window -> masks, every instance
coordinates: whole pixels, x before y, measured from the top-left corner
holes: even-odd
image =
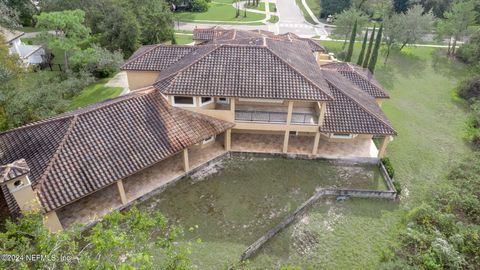
[[[261,99],[243,98],[239,98],[239,101],[246,102],[250,102],[267,103],[281,103],[285,102],[283,100],[271,99]]]
[[[218,98],[217,99],[217,103],[222,104],[229,104],[229,98],[225,97],[220,97]]]
[[[195,105],[195,99],[192,97],[178,96],[174,96],[173,99],[173,105],[185,106],[194,107]]]
[[[213,141],[214,141],[215,137],[216,136],[212,136],[208,138],[202,141],[204,142],[201,143],[205,144],[209,143]]]
[[[213,98],[211,97],[201,97],[201,105],[205,105],[213,102]]]
[[[353,138],[353,135],[352,134],[344,133],[333,133],[332,135],[331,133],[331,138],[342,138],[346,139]]]

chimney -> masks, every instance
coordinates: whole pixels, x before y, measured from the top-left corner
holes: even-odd
[[[41,209],[41,207],[37,197],[32,188],[28,175],[30,171],[29,167],[24,159],[20,159],[10,164],[5,165],[0,167],[0,185],[6,185],[9,191],[12,195],[17,203],[21,211],[26,211],[37,210]]]

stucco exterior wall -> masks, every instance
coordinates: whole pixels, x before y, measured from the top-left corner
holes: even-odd
[[[133,90],[145,87],[152,85],[155,81],[155,79],[159,76],[160,72],[156,71],[126,71],[130,90]]]

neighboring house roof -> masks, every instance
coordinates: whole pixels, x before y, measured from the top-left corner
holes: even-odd
[[[302,38],[295,34],[290,32],[285,34],[277,35],[272,32],[263,30],[251,30],[225,29],[216,25],[215,27],[203,29],[195,28],[193,32],[193,40],[202,42],[206,44],[210,42],[219,43],[224,43],[228,41],[232,44],[236,39],[238,45],[239,40],[243,40],[243,44],[247,44],[247,40],[251,39],[252,40],[260,38],[268,38],[287,41],[292,41],[297,40],[305,41],[313,52],[326,52],[325,48],[318,43],[314,40],[310,38]],[[255,43],[254,40],[250,42]]]
[[[24,157],[31,170],[29,175],[32,182],[32,186],[46,212],[59,208],[169,157],[194,144],[231,128],[234,124],[210,117],[170,106],[164,97],[153,88],[149,87],[124,96],[103,102],[49,119],[41,121],[0,134],[0,164],[8,164]],[[4,185],[3,189],[10,211],[18,211],[18,206]]]
[[[322,64],[322,68],[335,70],[337,71],[365,92],[376,98],[389,98],[389,96],[386,92],[378,82],[373,76],[373,75],[369,70],[354,64],[345,62],[336,62],[323,65]]]
[[[182,45],[146,45],[148,46],[143,46],[134,53],[126,62],[121,68],[123,70],[130,70],[153,71],[162,71],[188,54],[197,49],[197,47]]]
[[[25,34],[26,33],[14,30],[11,30],[0,26],[0,34],[4,36],[6,44],[7,43],[9,43],[14,40],[18,38],[19,38]]]
[[[320,129],[322,132],[333,133],[373,134],[376,135],[396,135],[396,132],[387,118],[373,97],[361,90],[353,84],[345,80],[341,74],[331,70],[325,70],[324,75],[330,87],[335,99],[327,104],[324,122]]]
[[[306,43],[302,41],[293,42],[263,38],[262,45],[224,44],[209,44],[195,47],[199,48],[187,55],[161,72],[154,86],[164,94],[173,95],[218,96],[254,98],[304,100],[323,101],[331,100],[332,96],[329,88],[322,75],[322,71],[316,62]]]

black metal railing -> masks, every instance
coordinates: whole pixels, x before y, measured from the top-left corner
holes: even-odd
[[[278,123],[286,123],[288,114],[285,112],[260,111],[256,110],[252,111],[253,110],[235,110],[235,121],[255,122]],[[291,122],[293,124],[317,124],[318,116],[314,114],[309,113],[305,113],[293,112]]]

